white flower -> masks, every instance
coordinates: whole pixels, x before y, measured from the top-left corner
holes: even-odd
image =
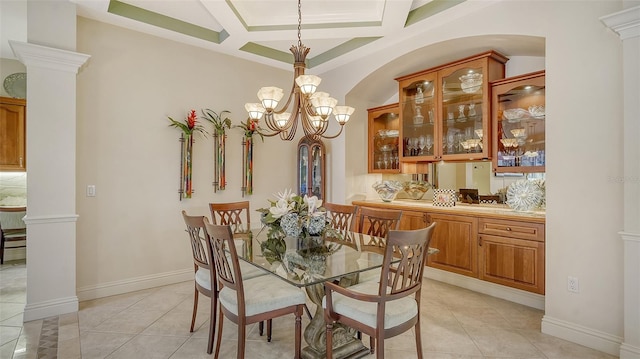
[[[279,192],[276,194],[274,194],[277,200],[283,200],[287,202],[291,202],[294,196],[296,196],[296,194],[290,189],[285,189],[284,192]]]
[[[310,215],[316,212],[317,209],[321,207],[322,203],[322,200],[319,200],[316,196],[308,197],[306,194],[303,199],[308,208],[308,212]]]
[[[283,199],[279,199],[275,204],[275,205],[269,208],[270,213],[272,214],[273,218],[279,218],[288,213],[291,209],[290,205],[287,201]]]

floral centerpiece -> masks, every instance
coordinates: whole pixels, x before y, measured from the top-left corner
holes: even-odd
[[[332,236],[339,236],[332,228],[327,220],[326,212],[322,206],[322,201],[315,196],[299,196],[288,189],[283,192],[277,193],[276,200],[269,200],[271,207],[258,209],[262,214],[261,220],[267,230],[267,240],[261,243],[262,253],[269,262],[282,261],[282,256],[286,250],[285,237],[293,237],[298,239],[299,248],[306,248],[299,251],[299,255],[312,254],[320,254],[324,256],[332,253],[332,249],[324,246],[319,241],[315,246],[308,243],[330,232]]]

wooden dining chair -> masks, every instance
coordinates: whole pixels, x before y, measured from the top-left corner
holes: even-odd
[[[423,273],[429,245],[436,222],[426,228],[410,231],[390,230],[388,236],[379,283],[373,282],[364,282],[345,288],[330,282],[325,282],[325,295],[323,299],[324,315],[326,326],[326,342],[327,358],[332,358],[332,331],[335,323],[342,323],[370,336],[370,348],[371,354],[377,351],[376,358],[384,358],[384,340],[402,333],[415,327],[415,334],[417,354],[419,359],[423,358],[420,327],[420,303]]]
[[[195,281],[194,300],[190,332],[193,332],[195,324],[200,293],[210,298],[211,313],[210,314],[209,337],[207,353],[211,355],[213,347],[213,340],[215,332],[216,316],[216,311],[218,300],[218,288],[215,269],[212,267],[213,259],[211,249],[206,239],[205,224],[206,216],[190,216],[183,209],[182,214],[190,241],[193,257],[195,276]],[[249,265],[241,266],[242,275],[246,278],[252,278],[267,274],[266,272]]]
[[[352,231],[355,223],[356,213],[357,215],[358,206],[353,205],[339,204],[325,202],[322,207],[324,207],[326,211],[327,220],[329,221],[332,228],[342,232]]]
[[[218,359],[224,321],[222,315],[238,325],[238,335],[237,358],[240,359],[244,358],[246,338],[246,326],[250,324],[263,321],[290,314],[295,314],[295,358],[301,358],[301,338],[302,326],[301,319],[306,298],[304,293],[297,287],[289,284],[274,275],[270,275],[246,280],[241,275],[238,255],[233,240],[232,228],[228,225],[214,225],[205,220],[205,229],[212,248],[216,275],[221,286],[218,298],[220,302],[219,312],[220,318],[218,322],[216,348],[214,357]]]
[[[0,264],[4,264],[4,259],[5,249],[25,248],[27,239],[26,226],[22,219],[26,213],[25,207],[0,207]],[[11,247],[6,247],[6,243],[11,243]],[[21,241],[23,243],[14,244]]]
[[[358,222],[356,228],[357,232],[370,235],[376,237],[367,245],[374,246],[379,246],[381,254],[385,245],[385,239],[390,230],[399,230],[402,215],[402,211],[393,209],[377,209],[365,207],[359,208]]]

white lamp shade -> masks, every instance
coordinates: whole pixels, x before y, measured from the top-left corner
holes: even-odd
[[[291,113],[286,112],[284,113],[278,114],[274,114],[274,119],[278,127],[283,128],[286,126],[289,119],[291,115]]]
[[[265,109],[269,112],[276,108],[279,102],[282,98],[284,94],[282,89],[277,87],[263,87],[259,90],[257,95]]]
[[[317,115],[321,116],[325,120],[332,112],[337,103],[336,99],[329,96],[329,94],[325,92],[315,92],[311,97],[311,102]]]
[[[321,81],[320,77],[313,75],[300,75],[294,80],[299,87],[302,93],[306,95],[310,95],[314,93]]]
[[[335,106],[333,111],[336,121],[342,125],[343,125],[348,121],[355,110],[353,107],[347,106]]]
[[[250,119],[254,120],[258,120],[261,118],[265,111],[265,109],[262,104],[258,103],[245,103],[245,108],[249,115]]]

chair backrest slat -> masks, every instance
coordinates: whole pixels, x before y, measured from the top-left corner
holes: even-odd
[[[435,222],[428,227],[423,229],[409,231],[391,230],[388,234],[383,263],[383,269],[381,273],[379,295],[383,298],[389,295],[398,294],[408,292],[419,292],[421,287],[423,273],[429,245],[435,225]]]
[[[212,221],[214,225],[229,225],[231,228],[233,233],[246,233],[251,229],[250,224],[250,201],[239,201],[241,202],[217,203],[209,203]]]

